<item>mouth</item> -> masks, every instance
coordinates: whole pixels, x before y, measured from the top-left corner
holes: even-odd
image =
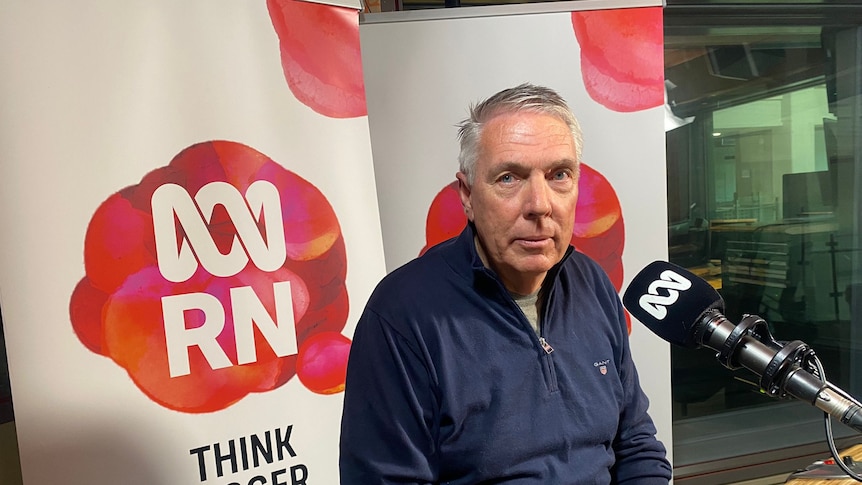
[[[515,239],[515,242],[520,245],[527,248],[540,248],[544,247],[549,244],[553,244],[553,236],[528,236]]]

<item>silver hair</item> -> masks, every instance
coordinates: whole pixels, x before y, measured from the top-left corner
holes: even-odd
[[[582,147],[582,134],[579,123],[564,99],[552,89],[527,83],[501,91],[486,99],[469,107],[469,117],[458,124],[458,136],[460,144],[459,169],[466,175],[468,182],[472,185],[475,174],[475,166],[479,156],[479,145],[484,124],[497,115],[506,113],[529,112],[547,114],[558,118],[568,126],[571,132],[576,152],[576,160],[580,162]]]

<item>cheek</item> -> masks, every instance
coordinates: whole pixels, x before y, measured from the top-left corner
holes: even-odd
[[[470,198],[469,208],[475,220],[481,220],[486,222],[499,216],[499,209],[496,207],[500,204],[495,204],[492,197],[486,194],[476,191],[474,191]]]
[[[480,234],[482,234],[486,244],[496,247],[504,244],[507,234],[516,222],[507,217],[502,211],[487,207],[481,208],[474,205],[474,209],[475,217],[473,222]]]
[[[488,191],[489,192],[478,192],[474,191],[471,198],[471,208],[472,216],[471,220],[479,226],[478,221],[482,223],[484,227],[498,233],[506,232],[508,228],[516,224],[518,220],[522,215],[525,204],[523,200],[519,196],[508,197]]]
[[[556,210],[557,217],[556,218],[563,228],[568,228],[569,232],[574,228],[577,199],[577,191],[573,195],[571,194],[559,199]]]

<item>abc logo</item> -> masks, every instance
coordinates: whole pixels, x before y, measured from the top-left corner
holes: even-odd
[[[315,186],[253,148],[234,142],[217,140],[189,146],[165,165],[145,175],[139,183],[112,194],[97,209],[89,223],[84,244],[84,266],[87,273],[74,288],[69,307],[72,326],[79,340],[92,352],[109,358],[123,368],[146,396],[168,409],[196,413],[220,411],[251,393],[267,392],[282,386],[296,375],[309,390],[326,395],[342,391],[350,340],[342,334],[350,306],[345,282],[347,267],[345,246],[337,216],[324,195]]]
[[[675,303],[678,299],[680,291],[685,291],[691,287],[691,281],[675,272],[671,270],[665,270],[659,275],[659,279],[654,281],[649,285],[647,294],[642,295],[638,302],[640,307],[658,320],[663,320],[667,314],[667,307]],[[660,294],[660,290],[665,290],[665,295]]]

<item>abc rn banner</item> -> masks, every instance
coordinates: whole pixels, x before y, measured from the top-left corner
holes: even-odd
[[[548,86],[558,91],[568,102],[579,119],[585,139],[572,244],[602,265],[618,290],[623,291],[630,278],[651,261],[666,258],[666,196],[663,105],[664,101],[662,11],[660,0],[585,0],[545,3],[362,15],[360,29],[372,143],[387,267],[390,271],[437,243],[459,234],[466,224],[454,176],[458,168],[457,123],[467,116],[467,106],[500,90],[526,82]],[[670,353],[667,344],[630,318],[632,350],[661,440],[671,449]]]
[[[346,361],[354,325],[372,288],[385,272],[366,111],[356,8],[283,0],[240,2],[203,0],[106,2],[87,0],[71,3],[25,1],[8,3],[0,20],[0,122],[0,223],[0,297],[24,484],[151,484],[286,485],[338,483],[338,441]]]

